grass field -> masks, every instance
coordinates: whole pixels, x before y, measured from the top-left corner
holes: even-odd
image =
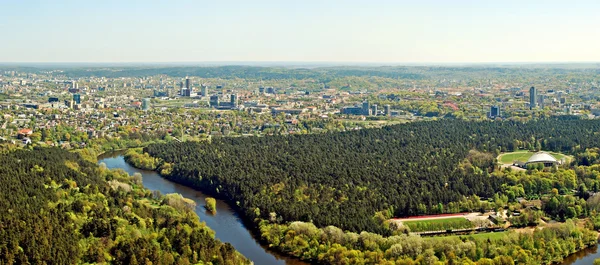
[[[503,164],[512,164],[515,160],[518,161],[526,162],[535,152],[523,151],[518,151],[514,152],[506,153],[501,154],[498,158],[498,161]],[[569,157],[559,153],[551,152],[547,152],[550,154],[555,158],[558,160],[560,160],[566,156],[568,161]]]
[[[481,233],[465,235],[461,235],[443,236],[445,238],[451,238],[472,237],[475,239],[485,239],[496,240],[503,239],[509,232],[510,231],[505,231],[503,232],[495,232]]]
[[[429,220],[407,221],[402,221],[403,225],[409,227],[411,232],[437,231],[454,229],[473,228],[475,225],[463,217],[453,217],[455,218],[433,219]]]

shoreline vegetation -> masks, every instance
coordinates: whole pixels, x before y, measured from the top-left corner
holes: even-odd
[[[205,193],[228,202],[240,213],[246,223],[251,223],[253,228],[258,230],[262,242],[266,242],[269,247],[303,260],[327,264],[433,264],[437,262],[469,264],[511,264],[516,261],[522,264],[550,264],[559,262],[567,256],[581,249],[597,244],[598,234],[593,230],[596,225],[596,218],[569,220],[574,217],[588,215],[587,211],[575,211],[572,218],[557,212],[555,216],[550,216],[567,222],[544,226],[527,233],[508,232],[500,239],[467,236],[425,238],[401,233],[381,234],[360,230],[356,232],[329,225],[319,228],[311,221],[296,221],[285,218],[273,211],[264,211],[257,207],[250,211],[244,209],[240,204],[242,198],[235,198],[229,191],[236,186],[233,182],[225,185],[212,176],[196,172],[197,179],[181,176],[186,174],[175,156],[169,156],[159,152],[160,148],[172,146],[179,152],[191,154],[190,150],[195,148],[203,159],[211,159],[207,149],[214,143],[194,143],[192,147],[174,143],[163,145],[150,145],[130,157],[139,161],[138,165],[153,168],[166,178],[175,182],[195,188]],[[466,161],[473,168],[468,171],[475,174],[488,171],[483,167],[488,156],[469,153],[475,156]],[[383,212],[374,214],[382,226],[390,227],[387,221],[393,214]],[[218,139],[216,145],[222,148],[230,144],[252,140]],[[497,205],[506,204],[517,197],[502,199],[503,193],[494,195]],[[569,139],[557,137],[562,147],[554,145],[564,152]],[[562,195],[562,191],[553,196],[558,200],[569,199],[571,195]],[[271,187],[271,193],[286,188],[277,186]],[[543,121],[536,124],[525,124],[526,127],[538,127]],[[452,211],[452,207],[441,204],[440,208]],[[588,126],[598,126],[597,122],[592,123],[580,122]],[[488,172],[488,177],[501,178],[495,171],[492,177]],[[272,137],[281,139],[300,138],[298,137]],[[455,247],[466,245],[463,251]],[[584,146],[591,147],[595,145],[590,142]],[[464,166],[464,161],[459,163],[459,169]],[[551,215],[553,209],[544,209]],[[575,125],[565,124],[564,129]],[[577,132],[568,136],[576,138]],[[374,131],[389,130],[388,127]],[[584,202],[578,208],[586,207]],[[492,204],[484,207],[497,207]],[[484,202],[477,200],[483,207]],[[191,162],[197,162],[193,156]],[[553,143],[544,142],[546,146]],[[407,241],[413,243],[404,245]],[[158,165],[151,163],[158,161]],[[152,158],[151,153],[157,156]],[[510,170],[501,172],[510,173]],[[365,132],[352,132],[358,134]]]
[[[124,155],[125,161],[134,167],[139,169],[146,170],[151,170],[153,171],[157,169],[161,162],[161,160],[157,158],[151,157],[148,153],[144,153],[142,148],[133,148],[127,150]]]

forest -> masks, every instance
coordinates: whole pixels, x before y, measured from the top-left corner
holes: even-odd
[[[317,228],[314,224],[302,222],[292,222],[288,224],[276,224],[263,221],[259,224],[262,237],[270,242],[270,246],[302,259],[316,261],[320,263],[340,265],[347,264],[384,264],[388,265],[399,264],[405,265],[428,264],[460,264],[499,265],[522,264],[526,265],[555,264],[574,252],[596,244],[598,235],[589,227],[582,227],[570,220],[564,223],[557,224],[534,230],[530,233],[504,232],[458,236],[436,237],[424,237],[403,234],[386,237],[377,234],[366,232],[357,233],[347,232],[332,226]]]
[[[251,263],[227,243],[222,243],[214,238],[214,232],[198,219],[192,209],[196,207],[195,203],[176,194],[163,195],[144,189],[141,185],[141,176],[130,176],[123,171],[112,171],[83,159],[80,155],[55,148],[36,148],[32,150],[14,150],[0,156],[0,211],[0,264],[74,264],[97,263],[124,264],[242,264]]]
[[[520,148],[544,150],[575,154],[600,145],[600,120],[544,119],[524,123],[511,121],[494,121],[476,122],[449,120],[418,122],[375,129],[313,135],[227,138],[215,138],[208,142],[154,144],[144,148],[144,152],[163,161],[158,170],[169,179],[195,187],[214,196],[235,202],[247,219],[268,219],[278,221],[298,221],[313,222],[318,228],[330,225],[354,232],[368,231],[386,235],[392,233],[384,221],[391,217],[482,210],[484,204],[472,200],[475,195],[501,203],[510,199],[505,193],[512,192],[512,201],[524,186],[528,192],[547,192],[554,188],[561,191],[577,187],[563,176],[560,181],[537,182],[545,185],[537,186],[536,182],[506,174],[491,174],[495,169],[495,156],[502,151],[513,151]],[[563,203],[556,216],[567,216],[564,209],[580,204],[575,200],[574,204]]]

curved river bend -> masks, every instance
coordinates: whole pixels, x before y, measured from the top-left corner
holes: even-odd
[[[308,265],[309,263],[283,256],[277,253],[271,251],[260,245],[258,241],[244,225],[242,221],[236,213],[223,201],[217,199],[217,213],[213,215],[204,209],[204,201],[207,196],[200,192],[193,189],[170,181],[163,178],[157,173],[153,171],[141,170],[133,167],[126,163],[123,156],[123,152],[114,152],[101,155],[98,159],[98,163],[104,163],[109,168],[114,169],[121,168],[131,175],[137,172],[141,173],[143,177],[143,184],[147,189],[160,191],[162,194],[173,193],[178,193],[196,202],[197,206],[195,210],[201,221],[204,221],[215,233],[216,238],[223,242],[227,242],[233,245],[235,249],[258,265]]]
[[[223,242],[228,242],[234,246],[238,251],[258,265],[309,265],[309,263],[287,257],[271,251],[260,245],[258,241],[245,226],[237,214],[223,201],[217,199],[217,214],[213,215],[205,210],[203,206],[206,195],[194,189],[175,183],[163,178],[157,173],[153,171],[142,170],[132,167],[124,161],[123,152],[114,152],[101,155],[98,159],[98,163],[104,163],[109,168],[114,169],[121,168],[131,175],[137,172],[141,173],[143,177],[143,184],[147,189],[160,191],[162,194],[177,193],[195,201],[197,205],[195,211],[200,218],[200,220],[205,222],[210,228],[216,232],[216,238]],[[593,263],[594,259],[600,258],[600,248],[592,247],[578,252],[566,258],[561,265],[588,265]]]

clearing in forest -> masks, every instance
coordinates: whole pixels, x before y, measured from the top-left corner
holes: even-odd
[[[514,161],[518,161],[525,162],[534,154],[537,152],[533,152],[526,150],[521,150],[523,151],[519,151],[504,153],[500,154],[497,159],[500,164],[508,165],[512,165]],[[546,152],[548,153],[558,160],[562,160],[560,159],[565,158],[568,160],[572,157],[568,156],[567,156],[560,153],[552,152]]]

